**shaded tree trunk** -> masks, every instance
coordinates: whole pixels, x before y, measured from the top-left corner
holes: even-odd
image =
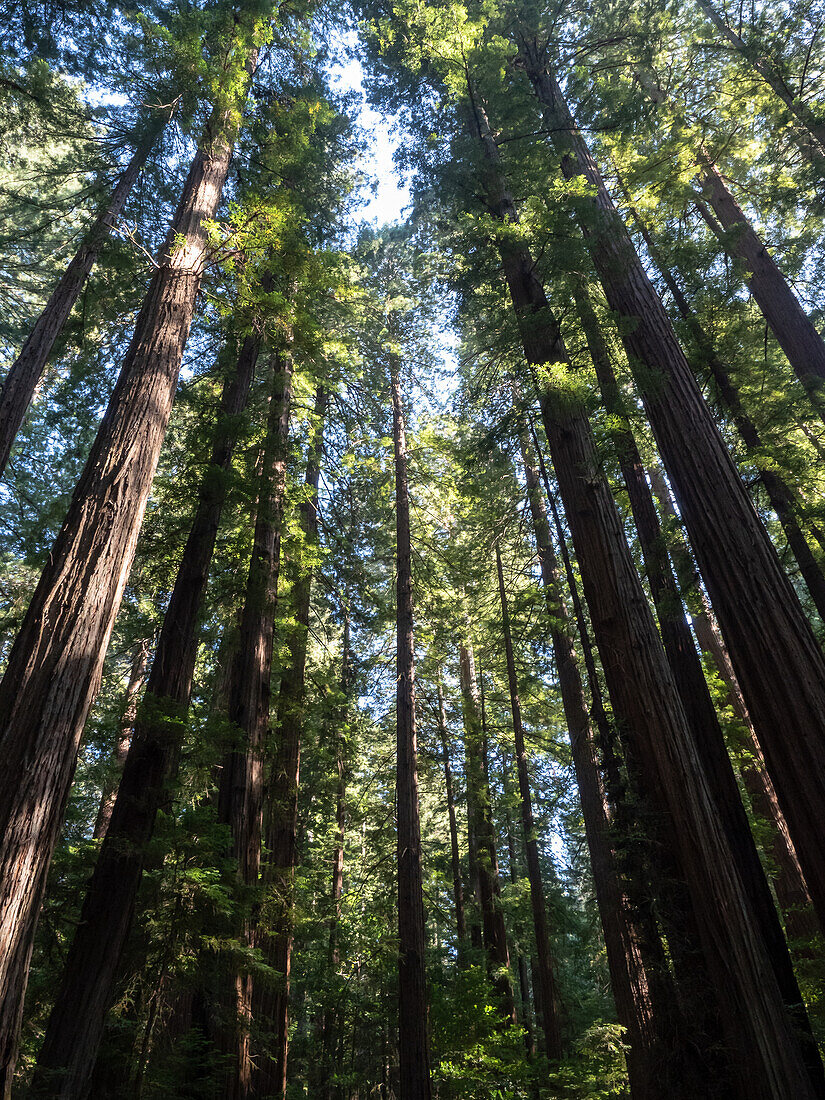
[[[825,575],[816,560],[799,523],[794,493],[773,464],[762,457],[764,449],[759,431],[744,407],[740,393],[727,368],[714,349],[713,342],[696,317],[676,279],[665,263],[647,227],[636,211],[631,208],[634,219],[651,258],[659,270],[680,314],[696,343],[703,365],[709,369],[719,395],[757,468],[772,508],[780,521],[787,540],[818,613],[825,623]]]
[[[437,684],[438,698],[438,726],[439,740],[442,752],[451,845],[451,863],[459,956],[461,956],[467,937],[467,933],[457,825],[452,772],[447,734],[447,725],[443,687],[440,676]]]
[[[274,355],[274,377],[252,549],[239,637],[229,692],[228,719],[240,735],[238,744],[223,759],[218,796],[218,821],[230,825],[233,841],[232,854],[237,863],[239,881],[245,888],[259,886],[262,831],[263,795],[263,760],[269,729],[272,656],[285,503],[289,416],[292,401],[293,365],[290,355]],[[232,1031],[226,1046],[235,1059],[228,1072],[225,1094],[229,1100],[240,1100],[252,1094],[253,1067],[251,1041],[253,979],[247,968],[238,968],[226,978],[233,984],[227,1003],[232,1006]],[[245,915],[241,938],[252,949],[258,944],[257,914],[258,902],[254,900]]]
[[[215,110],[189,172],[168,238],[139,315],[122,370],[65,519],[14,644],[0,688],[0,744],[5,765],[0,782],[0,1017],[0,1092],[8,1095],[16,1052],[17,1036],[36,919],[73,774],[82,727],[99,686],[103,659],[128,575],[168,420],[208,249],[206,222],[215,215],[230,164],[246,82],[240,80],[229,102]]]
[[[156,108],[156,112],[145,133],[136,143],[131,159],[120,175],[108,201],[100,211],[36,321],[17,358],[9,369],[0,391],[0,478],[4,472],[13,444],[41,378],[55,342],[81,292],[103,246],[120,216],[151,150],[169,118],[168,108]]]
[[[521,1008],[521,1022],[524,1029],[525,1046],[528,1059],[533,1059],[537,1053],[533,1025],[533,1013],[531,1003],[527,961],[522,950],[517,947],[517,971],[519,979],[519,992]],[[511,885],[518,884],[518,874],[516,846],[511,815],[508,806],[505,816],[505,820],[508,854],[508,867]],[[510,788],[508,777],[508,762],[506,757],[503,763],[503,780],[505,795],[509,802]]]
[[[622,475],[626,485],[660,627],[662,641],[700,761],[759,928],[779,986],[800,1043],[800,1050],[818,1094],[825,1096],[825,1077],[776,909],[751,831],[718,719],[685,615],[679,592],[664,545],[658,517],[636,444],[628,423],[619,388],[587,289],[580,286],[576,292],[576,303],[606,408],[618,426],[614,434]],[[694,1019],[701,1011],[701,1000],[688,1013]],[[700,996],[707,999],[708,990],[699,990]]]
[[[297,561],[290,563],[293,580],[290,605],[295,624],[288,637],[289,656],[281,677],[278,702],[278,728],[276,755],[269,783],[269,823],[267,831],[268,862],[264,870],[268,897],[274,904],[263,948],[270,965],[282,976],[274,998],[264,997],[266,1030],[274,1035],[275,1059],[263,1054],[259,1060],[256,1089],[266,1096],[284,1097],[286,1093],[288,1046],[290,981],[294,922],[293,906],[299,783],[309,619],[314,565],[312,561],[318,539],[318,493],[323,447],[323,434],[328,395],[320,383],[316,391],[314,414],[305,478],[307,498],[299,505],[303,543]]]
[[[521,451],[561,694],[568,729],[587,842],[618,1019],[626,1029],[628,1073],[634,1100],[681,1096],[680,1088],[690,1090],[693,1079],[686,1069],[695,1060],[676,1005],[676,993],[648,895],[648,875],[630,838],[640,838],[641,826],[630,813],[613,742],[615,737],[607,722],[590,645],[589,634],[555,502],[538,452],[564,563],[565,574],[594,700],[593,708],[616,814],[611,822],[600,775],[596,746],[573,641],[573,625],[564,599],[546,511],[528,441],[522,433]],[[621,861],[617,859],[614,841],[625,849]],[[633,899],[627,895],[627,886],[633,888]],[[620,862],[626,875],[623,884]]]
[[[51,1095],[58,1086],[62,1097],[82,1096],[95,1062],[107,1011],[115,998],[115,979],[131,925],[148,842],[152,835],[158,810],[169,798],[169,782],[176,770],[195,665],[198,640],[197,624],[225,496],[224,477],[236,444],[239,416],[246,404],[258,351],[258,340],[246,338],[237,357],[235,375],[224,384],[210,466],[202,482],[195,516],[180,562],[173,590],[164,620],[105,837],[84,900],[81,917],[68,957],[39,1057],[33,1088]],[[55,1074],[65,1074],[59,1086],[54,1084]]]
[[[597,168],[535,41],[523,40],[521,53],[562,159],[563,172],[571,179],[583,174],[597,191],[595,206],[589,202],[581,223],[611,309],[634,323],[622,326],[622,337],[631,364],[638,366],[637,381],[657,444],[671,480],[763,752],[815,904],[820,915],[825,912],[825,823],[820,810],[825,801],[825,660],[766,531],[757,516],[699,390],[667,315],[613,206]],[[786,729],[794,729],[794,738],[783,736]]]
[[[532,806],[532,800],[517,678],[511,636],[509,612],[500,549],[496,546],[496,559],[502,626],[515,742],[522,825],[535,935],[542,1008],[541,1018],[546,1054],[553,1061],[562,1057],[562,1033],[559,1010],[559,1000],[550,942],[550,932]]]
[[[410,519],[408,485],[408,458],[398,356],[391,351],[389,357],[395,463],[397,561],[397,771],[396,775],[399,954],[399,1063],[401,1100],[430,1100],[431,1090],[427,1025],[427,1002],[425,956],[425,936],[417,764],[417,746],[415,712],[415,671]]]
[[[648,791],[658,791],[671,820],[678,847],[676,856],[684,874],[701,931],[710,972],[720,976],[722,1014],[733,1050],[738,1054],[737,1086],[744,1097],[793,1100],[814,1095],[790,1031],[790,1024],[761,940],[750,914],[747,899],[692,742],[655,625],[629,552],[610,490],[601,471],[585,410],[569,396],[545,390],[541,392],[542,415],[577,555],[612,704]],[[526,359],[533,368],[570,361],[527,246],[505,233],[497,241]],[[517,221],[514,204],[502,181],[497,148],[479,104],[474,101],[474,119],[485,160],[483,171],[487,204],[504,222]]]
[[[476,859],[483,939],[494,988],[500,997],[506,1023],[516,1023],[515,1006],[505,925],[500,903],[500,885],[490,793],[487,778],[486,747],[479,706],[479,698],[473,649],[469,643],[460,647],[460,678],[464,724],[468,818],[472,819],[476,850]]]

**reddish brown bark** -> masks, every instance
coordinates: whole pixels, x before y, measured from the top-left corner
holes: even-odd
[[[669,815],[678,847],[675,855],[684,875],[701,932],[709,971],[718,976],[722,1015],[733,1053],[737,1055],[736,1084],[743,1096],[793,1100],[814,1095],[792,1037],[790,1022],[750,911],[746,895],[687,728],[687,724],[644,593],[632,561],[610,491],[601,472],[585,411],[567,394],[542,392],[542,415],[574,543],[613,708],[648,791],[657,791]],[[528,248],[505,233],[497,241],[526,359],[534,367],[570,361]],[[483,170],[487,205],[505,222],[517,220],[513,202],[502,181],[497,147],[479,104],[473,102],[473,116],[485,161]]]
[[[94,1064],[107,1012],[114,998],[114,982],[131,925],[148,842],[152,835],[158,810],[169,798],[168,784],[176,770],[195,665],[198,640],[197,624],[225,495],[225,475],[237,440],[237,419],[246,403],[258,350],[258,340],[250,337],[242,344],[234,375],[224,386],[209,469],[202,483],[197,509],[181,560],[118,789],[109,826],[84,900],[81,917],[68,957],[39,1057],[34,1087],[54,1096],[56,1074],[64,1075],[61,1096],[82,1096]]]
[[[128,165],[122,171],[108,201],[99,212],[34,325],[17,358],[9,369],[0,391],[0,477],[4,472],[12,446],[42,375],[55,342],[83,288],[101,249],[122,212],[149,154],[169,117],[168,109],[158,108],[143,137],[139,139]]]
[[[238,103],[232,102],[216,109],[193,161],[167,241],[140,312],[122,370],[88,460],[12,651],[0,689],[0,743],[5,764],[0,782],[0,913],[0,1092],[9,1093],[16,1052],[16,1040],[37,913],[75,767],[77,749],[84,721],[98,688],[105,651],[133,559],[137,538],[170,414],[182,358],[203,273],[207,244],[206,221],[215,215],[228,172],[238,123]]]
[[[397,771],[396,785],[399,949],[399,1064],[401,1100],[430,1100],[431,1090],[427,1028],[427,1003],[425,953],[425,937],[417,765],[417,744],[415,714],[415,672],[411,540],[408,482],[408,457],[398,355],[391,351],[389,358],[395,464],[397,559]]]
[[[263,1056],[259,1059],[256,1089],[266,1096],[285,1097],[287,1084],[290,981],[294,922],[293,904],[303,712],[308,634],[313,567],[300,561],[292,564],[291,610],[295,625],[288,637],[289,656],[281,677],[278,701],[277,747],[274,765],[269,780],[269,823],[267,831],[268,863],[264,870],[268,894],[275,903],[268,925],[266,941],[262,946],[271,966],[282,976],[264,1027],[274,1038],[275,1057]],[[318,493],[323,445],[323,431],[328,395],[320,384],[316,391],[314,417],[305,478],[308,496],[300,506],[304,553],[311,556],[316,547],[318,535]]]
[[[101,839],[106,835],[117,796],[119,781],[125,764],[132,738],[141,690],[144,684],[150,645],[145,639],[135,647],[125,697],[125,704],[120,724],[114,759],[115,774],[108,778],[102,793],[101,800],[93,831],[93,839]]]
[[[287,441],[292,394],[293,363],[289,355],[274,355],[274,378],[258,499],[258,507],[237,651],[230,679],[228,718],[240,735],[240,743],[228,753],[223,762],[218,797],[218,820],[230,826],[240,882],[246,887],[258,886],[261,853],[263,796],[263,756],[269,729],[270,705],[270,683],[286,487]],[[227,1077],[225,1094],[228,1100],[240,1100],[252,1094],[253,1072],[250,1029],[252,1014],[253,979],[249,970],[240,969],[227,977],[233,988],[227,1002],[233,1006],[234,1028],[227,1045],[234,1058]],[[248,947],[255,947],[258,938],[254,911],[246,915],[241,936]]]
[[[825,914],[825,821],[820,811],[825,801],[825,660],[798,600],[703,399],[663,305],[648,278],[608,194],[600,174],[535,41],[524,38],[520,52],[544,111],[545,121],[562,156],[562,169],[569,179],[584,175],[596,190],[595,200],[582,215],[582,226],[611,309],[629,322],[622,325],[622,336],[658,446],[670,478],[740,684],[817,910]]]
[[[540,1002],[542,1006],[541,1018],[546,1054],[552,1060],[562,1056],[562,1032],[559,1009],[559,1000],[550,940],[550,932],[532,808],[532,801],[517,676],[512,645],[509,612],[500,549],[496,546],[496,560],[502,625],[515,744],[521,815],[537,955],[539,981],[541,986]]]

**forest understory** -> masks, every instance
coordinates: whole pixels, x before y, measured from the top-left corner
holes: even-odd
[[[0,1100],[825,1100],[825,288],[825,0],[0,0]]]

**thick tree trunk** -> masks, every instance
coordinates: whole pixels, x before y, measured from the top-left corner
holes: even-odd
[[[825,623],[825,576],[815,557],[799,523],[794,493],[773,464],[765,461],[763,443],[756,425],[744,408],[740,393],[727,368],[718,355],[711,339],[698,320],[676,279],[665,263],[647,227],[636,211],[632,209],[634,219],[651,258],[659,270],[680,314],[696,343],[703,365],[709,369],[718,393],[757,468],[771,505],[781,524],[787,540],[818,613]]]
[[[511,636],[509,612],[500,549],[496,546],[496,559],[503,634],[515,743],[522,825],[536,945],[542,1009],[541,1019],[546,1053],[550,1059],[559,1059],[562,1054],[562,1033],[559,1010],[559,1000],[550,942],[550,933],[532,806],[532,800],[517,678]]]
[[[103,659],[134,555],[138,534],[170,414],[182,358],[203,273],[207,244],[206,222],[215,215],[229,168],[238,122],[238,88],[231,103],[214,112],[191,167],[163,254],[150,284],[121,373],[64,522],[14,644],[0,688],[0,738],[4,767],[0,781],[0,1038],[0,1091],[8,1094],[16,1054],[16,1040],[38,910],[71,783],[82,726],[99,686]]]
[[[276,756],[269,780],[269,822],[267,832],[269,861],[264,870],[267,892],[274,905],[263,948],[269,963],[281,977],[274,998],[264,997],[267,1032],[274,1036],[275,1058],[264,1055],[259,1059],[256,1088],[261,1094],[275,1098],[286,1097],[290,982],[294,922],[293,903],[301,748],[308,636],[313,566],[300,559],[292,565],[293,581],[290,600],[294,626],[288,637],[289,656],[281,677],[278,701],[278,732]],[[300,504],[301,526],[304,542],[302,553],[311,559],[316,547],[318,535],[318,494],[323,446],[323,434],[328,395],[320,383],[316,391],[313,426],[306,467],[305,484],[309,496]]]
[[[800,1050],[819,1095],[825,1096],[825,1076],[793,969],[785,938],[751,831],[722,732],[684,612],[678,588],[662,538],[661,527],[636,444],[628,424],[620,391],[587,289],[581,286],[576,293],[576,303],[606,408],[619,426],[614,432],[620,467],[627,489],[660,628],[662,640],[693,738],[697,756],[702,766],[768,954],[800,1044]]]
[[[141,689],[143,688],[150,647],[150,643],[146,639],[135,646],[125,697],[125,705],[121,719],[114,760],[115,774],[107,778],[103,791],[93,831],[93,839],[99,839],[105,837],[111,818],[117,795],[119,783],[128,754],[134,729]]]
[[[396,784],[399,946],[399,1063],[401,1100],[430,1100],[431,1090],[427,1028],[427,1001],[425,955],[425,936],[417,764],[417,747],[415,713],[415,670],[410,516],[408,486],[408,458],[398,355],[389,352],[395,462],[397,557],[397,777]]]
[[[820,416],[825,417],[825,342],[801,305],[770,253],[730,191],[707,151],[703,147],[697,159],[702,190],[715,215],[711,216],[703,202],[697,202],[697,208],[728,254],[742,265],[746,283],[791,366]]]
[[[573,626],[564,600],[544,502],[527,439],[521,435],[521,451],[547,607],[559,684],[569,735],[587,842],[618,1019],[626,1030],[628,1074],[634,1100],[664,1100],[690,1093],[692,1079],[685,1070],[695,1059],[688,1045],[690,1041],[676,1008],[676,993],[649,900],[643,896],[647,883],[647,872],[638,859],[628,862],[638,846],[622,838],[639,837],[640,823],[631,821],[615,759],[614,734],[607,723],[586,623],[555,502],[546,484],[589,679],[594,687],[594,717],[597,724],[616,811],[611,823],[601,779],[594,735],[587,708],[573,640]],[[623,861],[627,885],[633,889],[634,899],[626,896],[613,843],[615,837],[626,850]]]
[[[738,1055],[736,1086],[751,1100],[796,1100],[814,1095],[792,1036],[790,1023],[704,775],[694,749],[685,718],[646,598],[632,561],[608,485],[601,472],[586,412],[567,395],[542,392],[542,415],[583,578],[584,586],[613,708],[648,791],[657,791],[669,813],[679,848],[675,855],[682,868],[701,931],[710,973],[718,976],[723,1018],[733,1051]],[[528,248],[505,233],[498,244],[526,358],[532,368],[570,361]],[[505,222],[516,220],[514,205],[502,182],[498,151],[480,107],[474,103],[477,133],[485,158],[487,204]]]
[[[746,63],[752,67],[774,91],[793,117],[807,133],[807,141],[800,131],[796,130],[796,138],[804,155],[821,171],[825,169],[825,123],[818,118],[797,92],[790,88],[779,72],[759,49],[746,43],[720,15],[709,0],[697,0],[697,4],[721,34]]]
[[[274,378],[252,550],[237,649],[230,685],[228,719],[241,735],[240,744],[226,755],[223,763],[218,798],[218,821],[230,825],[233,839],[232,854],[237,863],[240,882],[246,887],[258,886],[261,854],[263,797],[263,756],[269,731],[271,670],[285,500],[289,417],[292,399],[293,366],[290,355],[274,355]],[[233,1006],[233,1033],[227,1045],[235,1060],[228,1073],[225,1094],[228,1100],[239,1100],[252,1095],[253,1068],[250,1033],[253,987],[252,974],[243,968],[230,976],[234,993],[227,999]],[[257,935],[255,911],[246,915],[241,936],[250,948],[256,947]]]
[[[34,1088],[53,1096],[59,1086],[61,1097],[82,1096],[94,1064],[106,1016],[114,998],[114,985],[119,963],[129,933],[147,845],[152,835],[158,810],[168,797],[168,784],[176,769],[195,666],[198,638],[197,625],[225,494],[224,474],[229,465],[237,437],[237,419],[246,404],[258,349],[257,339],[247,338],[238,356],[235,375],[224,385],[209,470],[202,481],[197,509],[181,560],[131,741],[106,834],[84,902],[39,1057]],[[56,1074],[66,1074],[60,1086],[54,1083]]]
[[[459,957],[466,943],[467,935],[458,833],[453,786],[453,780],[448,741],[446,714],[443,688],[440,673],[437,685],[438,699],[438,726],[439,740],[442,752],[451,845],[451,864]]]
[[[99,213],[35,323],[18,356],[10,368],[0,390],[0,478],[4,473],[12,446],[42,375],[55,342],[83,288],[101,249],[119,218],[151,150],[168,120],[168,110],[158,108],[144,135],[137,143],[129,163],[122,171],[108,201]]]
[[[699,646],[711,659],[728,690],[728,702],[744,729],[751,761],[741,769],[742,779],[755,814],[772,825],[768,849],[774,865],[773,881],[789,938],[801,941],[808,940],[821,930],[812,907],[809,893],[774,789],[767,771],[739,685],[705,597],[698,585],[698,580],[688,548],[680,541],[672,549],[682,592],[695,591],[698,599],[691,609],[691,617]],[[672,504],[668,488],[660,470],[655,467],[650,470],[650,479],[663,510],[678,531],[679,519]]]
[[[500,903],[500,885],[490,793],[487,775],[486,745],[479,706],[479,697],[473,648],[469,642],[460,647],[460,678],[464,724],[468,818],[472,819],[478,881],[479,903],[481,913],[483,942],[494,987],[500,998],[505,1020],[508,1024],[516,1022],[515,1006],[505,925]]]
[[[691,540],[815,904],[821,916],[825,911],[825,821],[820,810],[825,801],[825,660],[763,525],[757,516],[699,390],[667,315],[611,202],[599,172],[535,43],[522,43],[522,54],[562,159],[564,174],[572,179],[582,174],[597,189],[595,204],[581,220],[611,310],[633,322],[622,325],[622,336],[631,364],[638,366],[637,381],[656,440],[675,491]]]

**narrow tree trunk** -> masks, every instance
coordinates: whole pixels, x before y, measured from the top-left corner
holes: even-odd
[[[697,208],[728,254],[742,265],[746,282],[763,315],[820,417],[825,418],[825,342],[803,308],[770,253],[730,191],[707,151],[703,147],[697,159],[703,192],[716,217],[710,216],[703,202],[697,203]]]
[[[676,856],[683,870],[702,935],[710,972],[718,975],[723,1017],[733,1050],[739,1055],[737,1087],[752,1100],[796,1100],[814,1095],[791,1034],[789,1020],[760,938],[750,914],[748,902],[689,734],[685,716],[606,481],[601,474],[591,430],[584,410],[567,395],[542,392],[542,414],[575,546],[612,704],[648,791],[657,791],[670,815],[679,847]],[[534,367],[570,361],[528,248],[505,233],[497,240],[527,362]],[[502,181],[497,148],[479,104],[473,103],[477,133],[485,158],[484,171],[488,206],[505,222],[517,220],[513,202]]]
[[[483,941],[494,987],[500,998],[506,1023],[515,1023],[515,1008],[504,919],[500,904],[500,886],[490,794],[487,776],[486,757],[473,649],[469,643],[460,647],[460,678],[464,719],[468,816],[472,819],[475,842]]]
[[[535,42],[524,42],[521,51],[562,159],[564,174],[572,179],[582,174],[597,189],[596,201],[581,222],[611,310],[632,321],[621,328],[630,363],[638,366],[637,379],[651,426],[674,488],[702,572],[817,910],[825,914],[825,820],[820,810],[825,801],[825,660],[767,533],[756,514],[700,392],[665,311],[612,204],[601,177]]]
[[[533,1014],[531,1005],[527,961],[522,951],[517,949],[517,971],[519,979],[519,993],[521,1008],[521,1022],[524,1029],[525,1045],[528,1059],[532,1060],[536,1054],[536,1046],[533,1025]],[[517,885],[518,877],[516,845],[509,805],[505,815],[505,821],[507,841],[509,878],[512,885]],[[503,764],[503,780],[505,795],[509,802],[510,788],[508,777],[508,762],[506,757]]]
[[[150,646],[148,640],[144,640],[135,647],[126,692],[124,709],[121,719],[114,760],[115,768],[114,774],[106,779],[93,831],[93,839],[102,839],[106,834],[111,818],[117,795],[119,781],[128,755],[136,719],[140,694],[144,681]]]
[[[193,524],[183,552],[124,767],[108,827],[84,901],[80,921],[71,946],[40,1054],[33,1088],[54,1096],[59,1086],[61,1097],[82,1096],[93,1068],[107,1012],[114,999],[114,983],[131,924],[147,846],[152,835],[158,810],[169,797],[168,784],[176,769],[195,666],[198,640],[197,624],[225,496],[225,475],[237,440],[237,418],[246,405],[258,350],[258,340],[248,337],[238,355],[235,374],[224,386],[209,469],[203,480]],[[65,1082],[58,1086],[53,1082],[57,1073],[65,1073]]]
[[[241,734],[240,743],[224,758],[218,797],[218,821],[230,825],[239,879],[244,887],[256,887],[259,880],[262,832],[263,792],[263,756],[269,729],[272,656],[286,490],[286,472],[289,420],[292,397],[293,364],[290,356],[277,354],[274,358],[274,378],[252,550],[237,649],[230,686],[228,720]],[[233,1034],[228,1045],[235,1062],[229,1069],[225,1094],[228,1100],[242,1100],[252,1094],[253,1067],[250,1032],[253,988],[252,974],[243,967],[230,976],[235,990],[228,1002],[233,1005]],[[255,948],[258,937],[254,911],[246,915],[241,937],[250,948]]]
[[[447,734],[447,725],[443,687],[440,676],[437,684],[438,698],[438,729],[443,761],[451,846],[451,863],[453,882],[453,889],[456,917],[456,927],[459,958],[466,943],[467,933],[457,825],[453,786],[453,780]]]
[[[532,806],[532,802],[517,677],[512,644],[509,614],[500,549],[496,546],[496,559],[503,634],[515,742],[522,825],[536,944],[539,978],[541,986],[542,1022],[546,1055],[555,1061],[563,1055],[558,993],[550,944],[550,935]]]
[[[698,320],[676,279],[665,263],[647,227],[634,208],[631,212],[651,258],[658,269],[681,315],[696,343],[703,365],[709,369],[719,396],[730,415],[748,452],[758,469],[770,503],[780,522],[787,540],[818,613],[825,623],[825,575],[817,562],[799,523],[794,493],[774,465],[763,458],[764,448],[758,429],[744,407],[739,390],[715,349],[711,339]]]
[[[292,563],[291,609],[295,624],[288,637],[289,656],[281,678],[278,702],[278,735],[276,756],[269,782],[269,823],[266,842],[270,853],[265,872],[268,896],[278,902],[268,925],[266,940],[262,946],[269,963],[280,976],[279,983],[266,1024],[266,1030],[274,1036],[275,1058],[264,1055],[259,1059],[256,1088],[262,1095],[285,1098],[287,1081],[290,980],[294,923],[293,902],[301,747],[304,721],[303,714],[311,592],[314,569],[311,559],[316,547],[318,535],[318,494],[323,446],[323,434],[328,395],[320,383],[317,388],[305,479],[308,496],[300,505],[301,527],[304,541],[301,554],[310,558]]]
[[[346,732],[352,687],[350,663],[350,620],[348,600],[345,599],[341,678],[340,683],[342,701],[335,732],[336,756],[336,828],[331,885],[332,912],[329,923],[328,968],[330,980],[334,981],[339,973],[340,963],[339,930],[343,890],[346,813]],[[322,1032],[323,1036],[322,1083],[321,1089],[324,1100],[332,1100],[333,1091],[331,1080],[333,1059],[338,1039],[338,1009],[336,1000],[335,1008],[325,1007],[323,1015]]]
[[[626,485],[660,627],[663,644],[700,761],[759,928],[777,980],[800,1042],[800,1050],[817,1091],[825,1097],[825,1077],[776,909],[751,831],[717,716],[681,602],[680,595],[663,542],[658,517],[636,444],[626,418],[621,394],[589,295],[585,287],[576,290],[576,303],[606,408],[619,426],[615,435],[620,467]],[[699,1004],[689,1014],[695,1018],[702,1009]],[[707,991],[699,991],[705,999]]]
[[[67,514],[11,652],[0,688],[0,746],[4,763],[0,784],[0,1011],[0,1092],[8,1094],[16,1055],[17,1036],[36,919],[72,778],[83,724],[99,686],[103,659],[134,555],[137,538],[165,432],[204,267],[207,244],[206,222],[215,215],[229,168],[246,82],[239,80],[229,103],[214,111],[187,178],[167,243],[143,304],[121,373]]]
[[[0,391],[0,478],[4,473],[12,446],[42,375],[55,342],[83,288],[102,247],[119,218],[151,150],[168,120],[168,110],[158,108],[143,137],[138,140],[129,163],[122,171],[108,201],[98,214],[34,325],[17,358],[9,369]]]
[[[406,437],[400,378],[400,364],[396,353],[389,354],[394,437],[397,543],[397,779],[396,784],[399,947],[399,1059],[401,1100],[430,1100],[431,1091],[427,1026],[427,1003],[425,957],[425,937],[417,765],[417,748],[415,714],[415,672],[410,524]]]
[[[798,140],[803,136],[797,131],[797,140],[804,155],[821,171],[825,166],[825,122],[819,119],[801,97],[789,86],[767,58],[757,49],[747,44],[719,14],[709,0],[697,0],[697,4],[707,17],[743,60],[755,70],[771,88],[808,135],[808,141]]]

